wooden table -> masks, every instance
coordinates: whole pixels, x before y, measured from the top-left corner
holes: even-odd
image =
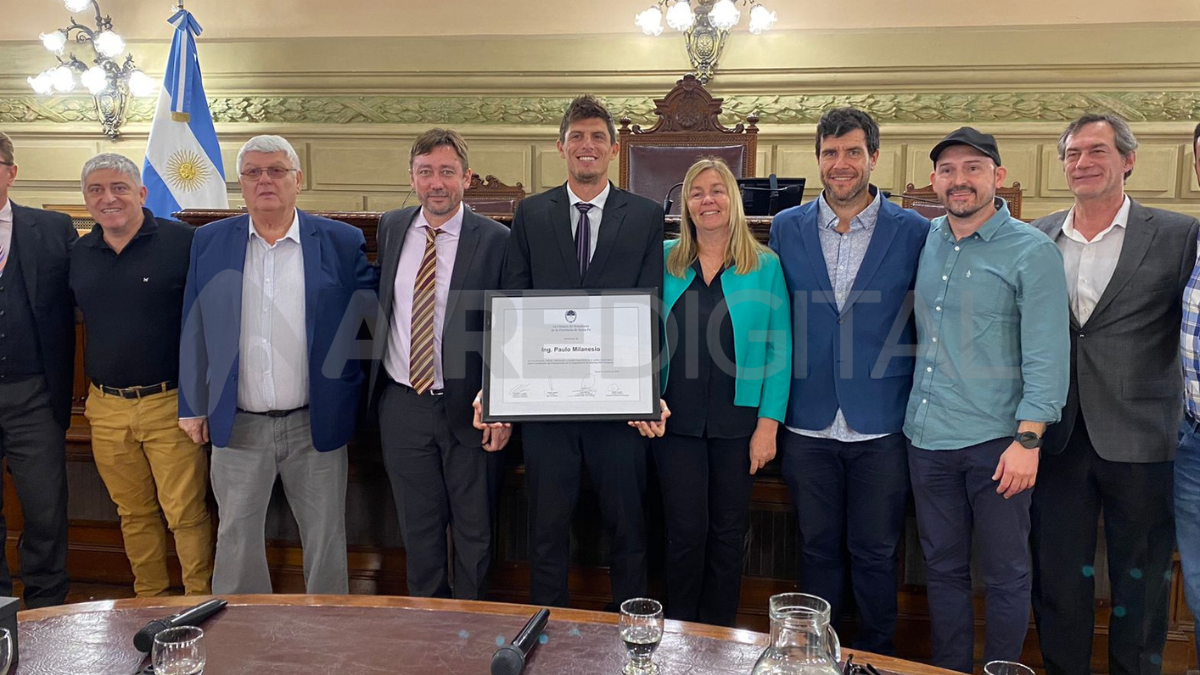
[[[486,675],[496,646],[513,638],[536,608],[520,605],[379,596],[260,596],[228,596],[229,606],[205,624],[209,675],[329,673],[441,675]],[[196,604],[204,598],[173,597],[95,602],[21,612],[18,616],[21,658],[18,675],[133,675],[145,658],[132,647],[132,635],[147,622]],[[545,641],[531,653],[525,672],[531,675],[617,674],[626,660],[614,614],[552,608]],[[663,640],[654,657],[662,675],[680,674],[748,675],[768,640],[765,634],[667,620]],[[860,653],[854,661],[871,663],[881,670],[910,675],[946,675],[949,671],[881,656]]]

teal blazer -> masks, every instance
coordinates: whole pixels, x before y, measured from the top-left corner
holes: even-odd
[[[745,274],[738,274],[732,266],[721,273],[721,281],[733,328],[737,369],[734,405],[758,408],[758,416],[783,422],[791,386],[792,338],[790,304],[786,285],[779,259],[773,252],[765,251],[760,254],[758,270]],[[695,271],[689,267],[683,279],[664,271],[662,319],[665,323],[673,306],[695,279]],[[663,393],[667,388],[670,349],[664,329],[664,356],[662,360],[661,382]],[[678,239],[664,244],[664,261],[676,244]]]

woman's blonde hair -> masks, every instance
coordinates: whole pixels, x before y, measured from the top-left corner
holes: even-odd
[[[687,269],[698,259],[698,248],[695,229],[687,205],[693,183],[704,171],[713,170],[720,176],[726,187],[730,203],[729,239],[726,247],[724,264],[734,266],[736,274],[744,274],[757,270],[759,266],[759,255],[767,249],[756,240],[747,223],[736,178],[726,163],[721,158],[705,157],[693,164],[686,173],[681,195],[682,202],[680,232],[678,242],[668,255],[666,265],[668,273],[678,278],[684,278]]]

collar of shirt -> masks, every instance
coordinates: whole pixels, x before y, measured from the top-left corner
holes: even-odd
[[[882,198],[877,188],[872,185],[868,188],[875,197],[864,210],[854,216],[851,220],[850,230],[873,230],[877,222],[881,206]],[[822,190],[818,199],[819,224],[826,229],[834,229],[838,223],[838,216],[828,203]]]
[[[1103,239],[1105,235],[1112,231],[1114,227],[1127,228],[1131,206],[1131,199],[1126,195],[1121,206],[1115,216],[1111,224],[1089,241],[1074,228],[1074,207],[1069,211],[1062,225],[1062,233],[1070,239],[1082,244],[1094,243]]]
[[[595,197],[587,202],[601,211],[603,211],[612,186],[611,182],[607,182],[605,188]],[[569,203],[573,208],[575,204],[586,201],[575,195],[568,183],[567,190],[569,198]]]
[[[159,229],[157,222],[152,212],[143,206],[143,221],[138,231],[132,239],[135,240],[152,235]],[[94,224],[91,232],[97,235],[93,238],[79,240],[82,242],[87,242],[94,248],[110,248],[103,238],[103,228],[98,224]]]
[[[281,239],[277,240],[276,244],[285,239],[290,239],[300,245],[299,226],[299,210],[294,208],[294,214],[292,223],[287,232]],[[261,241],[262,237],[257,232],[251,216],[248,231],[249,229],[248,238],[251,242],[257,236]]]
[[[985,241],[989,241],[994,237],[998,230],[1010,220],[1010,212],[1004,199],[996,196],[994,203],[996,213],[981,225],[974,234]],[[953,242],[957,240],[948,222],[948,216],[940,216],[931,221],[931,228],[939,231],[945,240]]]
[[[13,219],[13,212],[11,200],[6,200],[4,206],[0,210],[0,223],[11,224]]]
[[[458,210],[451,218],[442,224],[439,228],[434,228],[439,230],[438,240],[457,238],[461,231],[465,215],[465,204],[460,203]],[[418,210],[417,215],[412,224],[412,229],[426,228],[431,227],[425,216],[424,208]],[[426,236],[422,231],[421,236]]]

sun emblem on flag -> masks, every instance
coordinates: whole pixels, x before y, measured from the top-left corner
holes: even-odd
[[[208,164],[199,154],[193,151],[184,149],[173,153],[168,161],[165,179],[174,189],[184,192],[194,192],[207,182],[211,174]]]

